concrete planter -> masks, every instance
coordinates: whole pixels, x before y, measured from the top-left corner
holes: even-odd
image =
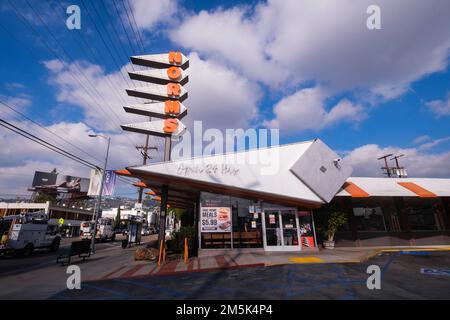
[[[323,247],[326,249],[334,249],[335,245],[335,242],[333,241],[323,241]]]

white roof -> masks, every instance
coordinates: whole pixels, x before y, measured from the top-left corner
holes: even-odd
[[[133,172],[149,173],[150,179],[152,174],[203,183],[208,183],[230,189],[238,189],[284,197],[320,204],[330,200],[343,183],[350,173],[345,171],[337,179],[333,161],[338,156],[322,142],[317,139],[313,141],[303,142],[265,148],[254,149],[237,152],[165,162],[130,168]],[[319,155],[319,159],[310,160],[312,155]],[[319,173],[311,179],[311,171]],[[336,181],[336,185],[330,184],[330,180]],[[327,196],[331,193],[331,197]]]
[[[246,151],[194,158],[154,164],[132,168],[140,171],[170,176],[175,176],[195,181],[207,182],[230,187],[235,187],[273,194],[278,194],[289,197],[322,203],[321,199],[293,174],[288,170],[313,142],[304,142],[263,149],[255,149]],[[278,164],[271,160],[279,158]]]
[[[365,177],[351,177],[346,180],[353,183],[371,196],[386,196],[417,197],[417,194],[400,185],[399,182],[412,182],[420,187],[429,191],[440,197],[446,196],[450,196],[450,179],[426,178],[387,178]],[[337,196],[351,196],[346,190],[342,189],[337,194]]]

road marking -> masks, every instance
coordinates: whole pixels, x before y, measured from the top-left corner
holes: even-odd
[[[450,276],[450,270],[439,269],[425,268],[421,268],[420,271],[423,274],[439,275]]]
[[[326,262],[322,259],[317,257],[310,256],[312,257],[293,257],[289,258],[289,261],[296,263],[321,263]]]

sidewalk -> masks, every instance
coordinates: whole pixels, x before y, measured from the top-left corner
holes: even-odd
[[[381,253],[386,252],[415,251],[445,251],[450,250],[450,246],[418,246],[416,247],[366,247],[336,248],[333,250],[325,250],[305,252],[266,252],[246,253],[238,252],[234,253],[229,251],[222,255],[198,257],[190,258],[187,264],[182,260],[169,260],[162,264],[158,267],[156,262],[144,261],[134,261],[129,258],[122,260],[123,264],[119,266],[115,264],[116,268],[101,275],[97,280],[138,277],[153,275],[154,276],[168,275],[186,272],[204,272],[225,269],[253,267],[260,266],[264,266],[268,267],[276,265],[290,264],[339,263],[361,263]]]

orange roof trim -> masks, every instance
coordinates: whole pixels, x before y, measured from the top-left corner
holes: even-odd
[[[147,185],[143,182],[137,182],[132,184],[137,187],[147,188]]]
[[[352,182],[346,182],[344,185],[344,189],[354,198],[366,198],[370,197],[369,193],[368,193],[362,189]]]
[[[161,197],[156,197],[152,200],[161,201]]]
[[[122,169],[118,170],[115,170],[114,172],[119,175],[123,175],[130,176],[132,175],[131,172],[130,172],[126,169]]]
[[[153,191],[150,191],[145,193],[148,195],[155,195],[157,194]]]
[[[437,197],[437,195],[422,187],[412,182],[398,182],[398,184],[416,194],[420,197],[423,198],[433,198]]]

